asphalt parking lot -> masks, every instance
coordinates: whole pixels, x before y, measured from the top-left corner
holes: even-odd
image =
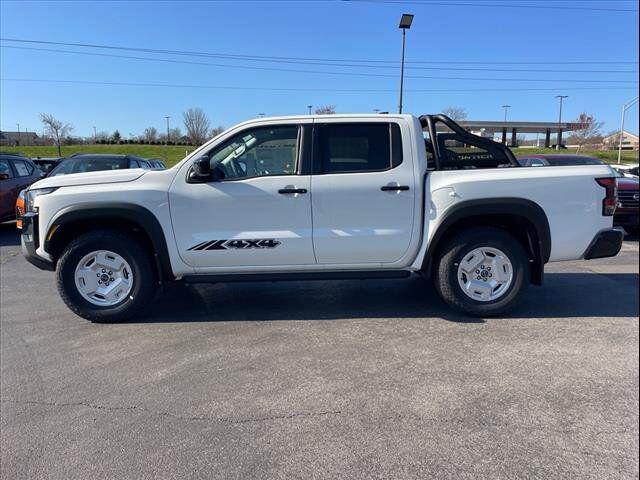
[[[21,257],[13,224],[1,224],[0,229],[0,358],[1,454],[0,477],[8,479],[195,478],[403,478],[638,478],[638,239],[627,239],[618,258],[548,265],[544,287],[531,287],[521,305],[509,317],[479,321],[450,312],[423,279],[182,286],[173,286],[145,319],[114,325],[94,325],[70,313],[57,295],[53,273],[38,271]]]

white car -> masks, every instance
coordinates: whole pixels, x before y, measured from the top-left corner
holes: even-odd
[[[443,299],[456,309],[477,316],[498,315],[511,307],[530,283],[541,285],[546,262],[614,256],[621,248],[622,232],[611,227],[616,204],[615,180],[609,167],[601,165],[540,168],[521,167],[507,146],[470,134],[445,116],[377,115],[365,114],[261,118],[242,123],[220,134],[172,168],[161,171],[134,169],[65,175],[41,180],[28,189],[24,206],[22,244],[27,260],[43,269],[56,270],[59,292],[72,311],[92,321],[117,321],[142,313],[165,281],[216,282],[370,278],[404,278],[416,272],[431,278]]]
[[[639,164],[613,164],[610,166],[620,174],[625,177],[630,178],[638,179],[639,175]]]

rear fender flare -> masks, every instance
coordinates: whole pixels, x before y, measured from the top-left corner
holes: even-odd
[[[540,284],[542,280],[544,264],[548,262],[551,254],[551,237],[549,224],[547,216],[543,209],[536,203],[530,200],[519,198],[488,198],[482,199],[463,201],[454,205],[446,211],[445,216],[438,226],[436,231],[431,239],[422,264],[422,271],[430,272],[432,260],[438,249],[442,240],[453,225],[466,218],[485,216],[498,216],[502,215],[520,217],[528,221],[533,226],[534,236],[528,234],[529,246],[528,250],[533,255],[532,282]]]

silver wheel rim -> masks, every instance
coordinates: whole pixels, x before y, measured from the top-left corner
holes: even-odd
[[[134,277],[131,267],[123,257],[113,252],[106,250],[98,250],[85,255],[77,265],[74,276],[76,288],[83,298],[95,306],[114,306],[126,299],[132,290]]]
[[[457,275],[459,286],[468,297],[481,302],[487,302],[495,300],[503,296],[508,290],[513,280],[513,267],[507,255],[499,249],[488,247],[479,247],[467,253],[458,266]]]

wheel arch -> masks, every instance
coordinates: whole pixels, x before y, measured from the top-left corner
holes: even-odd
[[[125,202],[109,202],[107,203],[90,203],[73,205],[61,210],[52,221],[44,238],[44,249],[53,257],[56,262],[65,246],[78,235],[97,228],[104,228],[125,231],[132,233],[140,240],[145,247],[151,249],[154,263],[159,279],[166,280],[174,278],[171,266],[165,235],[160,223],[154,214],[146,208],[138,205]]]
[[[457,233],[468,228],[484,226],[493,226],[501,228],[514,235],[522,244],[530,255],[531,271],[531,283],[541,285],[543,280],[544,264],[549,261],[551,250],[551,239],[549,223],[545,212],[538,204],[530,200],[519,198],[487,198],[459,202],[448,209],[431,239],[422,264],[422,270],[430,276],[433,266],[433,260],[438,254],[441,248]]]

